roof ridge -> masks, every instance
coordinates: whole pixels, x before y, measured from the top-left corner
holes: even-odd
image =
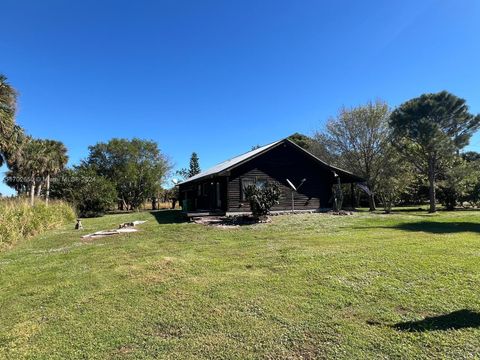
[[[220,165],[221,164],[232,160],[238,157],[244,156],[245,155],[251,152],[253,152],[262,148],[272,145],[277,142],[285,140],[286,139],[282,139],[282,140],[275,141],[267,144],[265,145],[259,146],[258,148],[247,151],[238,155],[232,157],[226,160],[216,164],[216,165]]]

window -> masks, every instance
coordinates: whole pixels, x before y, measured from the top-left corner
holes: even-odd
[[[247,187],[255,184],[255,179],[247,178],[242,178],[241,181],[241,200],[244,201],[246,200],[245,191],[245,190]]]
[[[201,185],[198,185],[197,190],[197,196],[201,196],[202,192],[202,188]]]
[[[258,188],[263,188],[268,184],[267,179],[263,178],[242,178],[241,181],[241,199],[242,201],[246,201],[245,190],[248,186],[254,185]]]
[[[265,179],[257,179],[256,182],[256,187],[261,189],[265,187],[266,187],[267,183],[267,180]]]

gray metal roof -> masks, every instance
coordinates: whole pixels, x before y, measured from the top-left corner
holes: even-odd
[[[207,177],[215,175],[228,170],[252,158],[265,152],[283,142],[288,142],[304,152],[313,158],[322,165],[334,170],[344,176],[346,175],[358,181],[364,181],[363,179],[350,172],[331,165],[325,162],[301,147],[287,138],[266,145],[230,159],[216,165],[211,168],[185,180],[177,184],[178,185],[187,183]]]
[[[253,150],[220,163],[212,167],[207,170],[203,171],[196,175],[189,178],[178,184],[179,185],[213,175],[217,174],[243,162],[244,161],[261,153],[269,149],[282,142],[284,140],[280,140],[269,144]]]

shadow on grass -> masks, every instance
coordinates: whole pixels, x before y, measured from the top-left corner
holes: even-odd
[[[436,234],[445,234],[454,233],[469,232],[480,233],[480,223],[466,222],[445,222],[425,221],[416,222],[402,223],[397,225],[389,226],[368,226],[354,227],[353,229],[363,230],[368,229],[392,229],[416,232],[426,232]]]
[[[179,210],[158,210],[156,211],[150,211],[150,213],[155,219],[159,224],[171,224],[187,222],[188,218]]]
[[[428,232],[438,234],[450,233],[469,232],[475,232],[480,233],[480,223],[464,222],[443,222],[425,221],[420,222],[405,223],[393,226],[391,228],[402,230],[420,232]]]
[[[400,331],[413,332],[440,331],[469,328],[480,328],[480,314],[471,310],[463,309],[448,314],[430,317],[426,317],[424,320],[404,322],[393,325],[393,328]]]

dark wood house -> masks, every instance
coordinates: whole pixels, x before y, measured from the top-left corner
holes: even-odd
[[[328,209],[332,207],[332,188],[340,177],[341,184],[363,182],[361,178],[347,171],[337,168],[326,163],[288,139],[284,139],[251,151],[221,163],[178,184],[180,196],[180,203],[184,211],[189,212],[218,213],[230,213],[249,212],[250,208],[243,190],[246,186],[254,184],[260,186],[270,182],[275,182],[280,186],[282,193],[279,204],[271,210],[292,210],[292,206],[297,210],[315,210]],[[289,182],[296,187],[303,183],[295,192]]]

